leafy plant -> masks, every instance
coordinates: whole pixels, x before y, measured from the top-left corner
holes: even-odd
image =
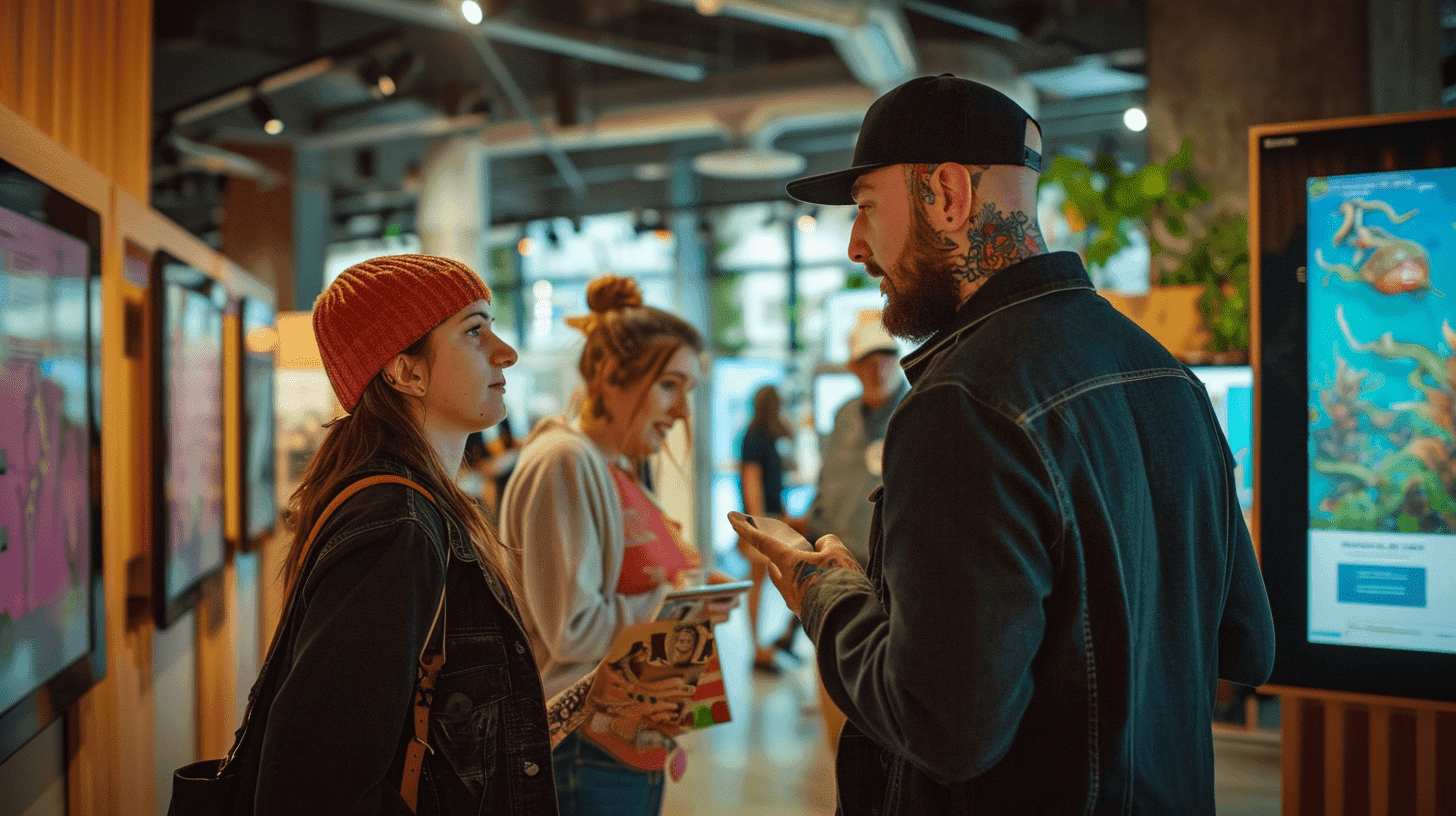
[[[1246,215],[1225,211],[1205,220],[1199,211],[1212,199],[1212,191],[1198,180],[1192,170],[1193,141],[1185,140],[1178,152],[1161,163],[1150,163],[1126,173],[1114,157],[1102,153],[1090,164],[1065,156],[1056,156],[1041,182],[1059,182],[1067,193],[1066,207],[1075,227],[1088,230],[1086,257],[1089,268],[1100,269],[1117,253],[1132,244],[1135,230],[1146,234],[1159,284],[1199,284],[1205,289],[1197,302],[1210,335],[1209,352],[1247,352],[1249,344],[1249,267]]]

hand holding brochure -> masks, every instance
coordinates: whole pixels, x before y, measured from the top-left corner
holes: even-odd
[[[730,600],[750,587],[748,581],[694,587],[669,593],[653,619],[622,628],[598,671],[606,675],[592,689],[592,701],[598,713],[587,724],[585,734],[625,763],[647,770],[661,770],[674,751],[676,734],[729,721],[731,717],[709,611],[714,604]]]

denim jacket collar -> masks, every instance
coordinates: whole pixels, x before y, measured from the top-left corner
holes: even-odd
[[[1037,255],[1014,264],[991,277],[962,305],[948,325],[935,333],[917,349],[904,358],[902,366],[912,386],[928,368],[930,361],[957,343],[967,333],[973,330],[983,321],[1002,310],[1051,293],[1079,289],[1095,289],[1082,264],[1077,262],[1075,252],[1055,252]]]
[[[455,557],[467,562],[474,562],[477,558],[475,550],[451,515],[443,512],[427,499],[421,503],[439,516],[447,539],[446,543]],[[370,475],[386,473],[407,478],[424,486],[420,477],[398,459],[382,452],[373,456],[360,473],[360,477]]]

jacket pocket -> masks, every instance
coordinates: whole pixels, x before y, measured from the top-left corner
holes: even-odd
[[[496,754],[503,742],[502,703],[510,694],[511,686],[504,643],[501,635],[463,632],[449,634],[446,649],[446,662],[441,672],[431,710],[431,744],[472,796],[479,797],[488,787],[488,770],[498,765]]]

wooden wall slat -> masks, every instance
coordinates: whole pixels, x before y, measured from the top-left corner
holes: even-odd
[[[20,3],[9,0],[0,3],[0,104],[13,110],[19,109],[20,46],[22,31],[22,7]]]
[[[44,69],[35,46],[40,42],[45,4],[36,0],[24,0],[21,10],[21,35],[17,52],[17,76],[20,82],[17,110],[21,116],[44,131],[45,127],[40,118],[40,100]]]
[[[1345,763],[1346,716],[1347,708],[1345,704],[1334,701],[1326,701],[1324,708],[1324,811],[1327,816],[1344,816],[1345,805],[1344,786],[1344,775],[1328,773],[1330,768],[1343,768]]]
[[[1437,757],[1436,748],[1436,723],[1437,711],[1429,709],[1415,711],[1416,727],[1416,790],[1417,816],[1436,816]]]
[[[1390,742],[1390,726],[1391,706],[1373,705],[1369,709],[1370,724],[1369,729],[1370,748],[1369,777],[1370,812],[1371,816],[1390,816],[1389,802]]]

